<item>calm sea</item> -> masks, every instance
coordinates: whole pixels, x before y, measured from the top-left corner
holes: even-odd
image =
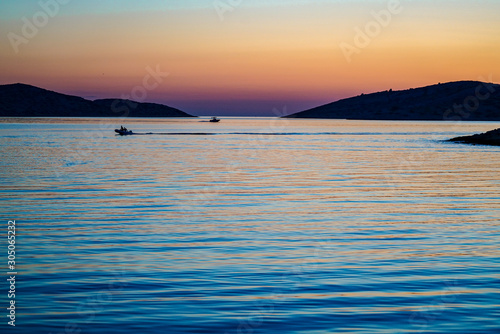
[[[447,138],[499,128],[500,123],[392,122],[258,118],[225,118],[219,123],[210,123],[205,119],[12,119],[0,119],[0,212],[3,228],[0,249],[3,282],[0,295],[0,332],[10,333],[358,333],[500,333],[500,147],[476,146],[445,142]],[[16,328],[7,325],[7,221],[16,219]],[[112,131],[121,124],[144,135],[120,137]]]

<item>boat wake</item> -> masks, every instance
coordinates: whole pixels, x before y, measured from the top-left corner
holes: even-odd
[[[322,136],[350,136],[354,135],[363,136],[392,135],[399,135],[404,136],[408,133],[387,133],[361,132],[357,133],[345,132],[154,132],[140,133],[132,132],[122,135],[164,135],[177,136],[181,135],[190,136],[205,136],[222,135],[265,136]]]
[[[216,135],[246,135],[257,136],[261,135],[268,136],[284,136],[289,135],[287,136],[296,135],[342,135],[343,133],[328,132],[320,133],[311,132],[311,133],[282,132],[180,132],[182,133],[176,132],[155,132],[139,133],[133,132],[126,135],[129,135],[180,135],[194,136],[199,135],[203,136]]]

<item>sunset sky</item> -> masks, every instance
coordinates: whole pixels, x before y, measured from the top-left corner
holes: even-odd
[[[163,103],[196,115],[275,115],[277,111],[296,112],[349,96],[389,89],[404,89],[442,82],[462,80],[480,80],[500,82],[500,0],[377,1],[307,0],[112,0],[10,0],[0,2],[0,84],[21,82],[60,92],[92,99],[108,97],[133,97],[137,100]]]

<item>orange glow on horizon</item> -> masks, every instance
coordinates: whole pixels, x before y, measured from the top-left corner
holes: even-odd
[[[385,10],[386,2],[312,4],[298,6],[252,7],[236,9],[221,22],[211,8],[156,12],[66,15],[57,16],[16,54],[9,45],[4,45],[0,52],[3,66],[0,71],[0,84],[22,82],[62,92],[88,94],[98,97],[121,96],[142,83],[147,67],[159,67],[170,74],[149,96],[162,102],[198,99],[211,101],[285,99],[324,102],[359,94],[389,89],[403,89],[448,81],[489,79],[500,82],[500,22],[494,18],[493,9],[470,7],[463,9],[445,7],[449,11],[429,16],[426,5],[419,3],[405,3],[401,14],[395,15],[386,27],[381,26],[377,35],[371,38],[367,46],[356,47],[355,38],[358,31],[374,20],[372,12]],[[1,20],[4,31],[19,31],[19,20]],[[340,48],[340,43],[347,43],[357,48],[348,61]]]

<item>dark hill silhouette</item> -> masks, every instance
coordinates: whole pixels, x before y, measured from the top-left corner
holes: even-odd
[[[119,114],[123,114],[129,112],[129,117],[193,117],[189,115],[182,111],[177,109],[160,104],[152,103],[140,103],[129,100],[117,99],[102,99],[98,100],[95,100],[94,103],[106,109]]]
[[[62,94],[37,87],[18,83],[16,84],[0,85],[0,117],[115,117],[195,117],[174,108],[159,104],[147,103],[140,103],[127,100],[115,99],[110,99],[91,101],[80,97]]]
[[[322,118],[345,119],[388,120],[453,120],[476,121],[500,121],[500,85],[475,81],[459,81],[400,91],[387,91],[369,94],[364,94],[355,97],[344,99],[328,104],[286,116],[290,118]]]

